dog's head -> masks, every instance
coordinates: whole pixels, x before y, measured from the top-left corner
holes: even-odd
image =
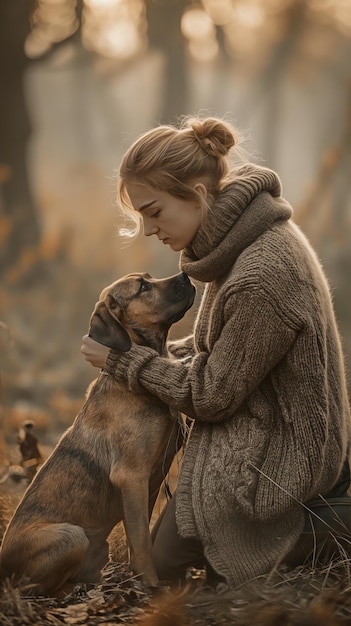
[[[181,319],[193,303],[195,295],[195,288],[186,274],[182,273],[163,279],[156,279],[145,273],[134,273],[121,278],[103,290],[96,305],[90,321],[89,334],[95,340],[117,351],[129,351],[132,342],[152,347],[160,353],[164,351],[165,344],[170,326]]]

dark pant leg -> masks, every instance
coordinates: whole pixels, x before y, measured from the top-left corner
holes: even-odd
[[[205,560],[202,543],[195,539],[185,539],[181,537],[178,531],[175,514],[176,504],[176,492],[172,498],[166,505],[161,513],[154,526],[152,531],[153,549],[153,558],[158,576],[160,580],[175,583],[184,583],[187,569],[193,567],[201,569],[205,566]]]
[[[350,483],[350,469],[348,458],[344,464],[341,474],[335,486],[324,496],[307,503],[305,528],[291,551],[284,560],[288,565],[295,566],[310,562],[326,564],[333,558],[351,558],[351,498],[348,494]]]

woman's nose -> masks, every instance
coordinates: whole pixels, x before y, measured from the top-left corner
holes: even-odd
[[[144,217],[143,220],[143,231],[145,236],[150,236],[158,233],[158,227],[149,220],[148,219]]]

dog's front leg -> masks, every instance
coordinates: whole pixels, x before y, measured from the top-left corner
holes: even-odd
[[[134,472],[123,472],[123,482],[121,479],[121,470],[115,473],[111,473],[110,478],[118,486],[121,491],[123,506],[123,519],[129,550],[130,566],[133,572],[141,576],[142,580],[147,586],[154,587],[158,586],[158,579],[151,555],[152,545],[149,527],[149,477],[144,475],[140,475]]]
[[[134,485],[125,486],[122,492],[122,496],[124,513],[124,523],[128,544],[130,556],[130,564],[132,571],[141,575],[143,582],[150,587],[156,587],[158,583],[158,579],[155,568],[152,561],[152,544],[149,526],[149,521],[148,506],[149,496],[148,479],[140,480]]]

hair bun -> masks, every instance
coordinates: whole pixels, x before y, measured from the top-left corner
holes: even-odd
[[[197,141],[205,152],[210,155],[216,157],[221,157],[227,155],[229,151],[236,143],[236,139],[234,135],[232,127],[228,124],[220,120],[213,118],[206,118],[205,120],[189,119],[188,123]]]

